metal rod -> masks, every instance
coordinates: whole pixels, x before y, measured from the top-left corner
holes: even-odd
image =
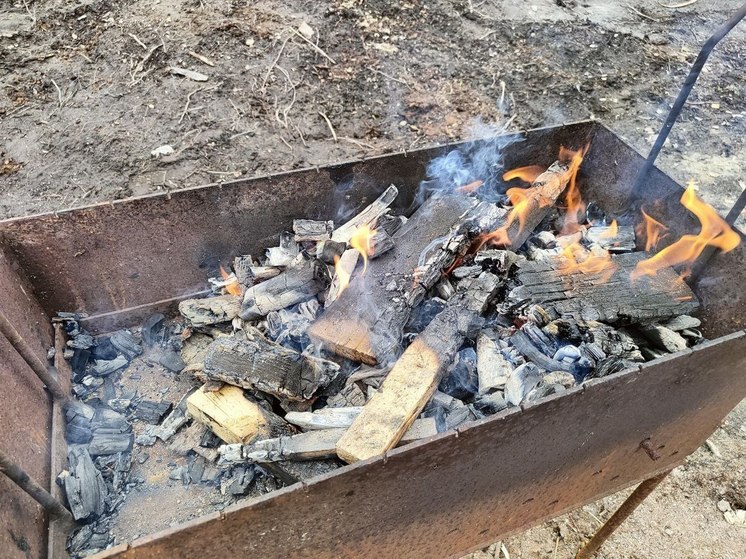
[[[55,377],[56,371],[53,366],[47,364],[42,361],[30,346],[26,340],[21,336],[2,311],[0,311],[0,332],[11,344],[21,357],[22,357],[37,376],[45,385],[54,398],[64,401],[69,398],[58,382]]]
[[[594,535],[576,555],[576,559],[590,559],[599,548],[645,499],[668,475],[671,471],[667,471],[663,473],[643,481],[632,493],[609,519]]]
[[[0,472],[4,473],[8,478],[40,504],[50,516],[54,518],[72,522],[73,518],[70,511],[52,495],[36,483],[25,471],[6,456],[2,450],[0,450]]]
[[[643,185],[656,160],[658,155],[692,90],[706,61],[716,45],[746,16],[746,4],[744,4],[732,17],[713,34],[703,46],[688,75],[648,156],[636,179],[632,192],[638,195],[642,193]]]

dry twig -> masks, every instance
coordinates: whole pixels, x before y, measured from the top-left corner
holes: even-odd
[[[677,4],[669,5],[664,4],[659,1],[656,2],[661,6],[665,8],[672,9],[676,9],[686,7],[692,5],[698,1],[699,0],[688,0],[688,1]]]
[[[661,23],[659,22],[661,21],[648,15],[640,11],[633,6],[629,4],[626,4],[627,8],[634,13],[642,17],[657,23]]]
[[[323,117],[327,124],[330,130],[334,140],[336,143],[338,140],[338,138],[334,129],[329,119],[326,115],[325,113],[319,111],[318,114]]]
[[[142,42],[139,38],[132,33],[128,33],[129,36],[136,42],[147,52],[148,48],[146,44]]]
[[[273,69],[276,65],[282,55],[283,52],[287,43],[291,39],[288,36],[284,41],[275,58],[272,63],[269,67],[262,82],[261,89],[262,91],[266,91],[266,85],[270,75]]]
[[[293,33],[299,37],[304,41],[310,45],[314,50],[327,59],[333,64],[336,64],[335,60],[328,55],[317,45],[305,37],[300,32],[293,28],[290,28]]]

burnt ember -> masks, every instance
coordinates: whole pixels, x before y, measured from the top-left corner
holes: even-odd
[[[484,186],[435,192],[406,217],[390,211],[399,191],[393,185],[344,223],[297,215],[291,231],[277,231],[277,246],[268,247],[262,259],[242,254],[214,272],[210,297],[181,300],[177,318],[154,313],[138,327],[95,337],[84,330],[84,315],[59,313],[68,337],[66,355],[75,373],[73,392],[79,398],[65,409],[70,467],[58,477],[75,517],[85,525],[68,542],[74,558],[114,544],[118,515],[132,496],[183,485],[205,498],[201,510],[217,511],[241,498],[259,495],[327,472],[510,408],[531,403],[700,343],[698,301],[683,277],[698,248],[710,245],[728,251],[734,239],[689,190],[681,202],[702,220],[702,233],[693,240],[685,237],[657,251],[658,231],[645,213],[634,223],[604,213],[600,203],[584,204],[577,181],[585,149],[563,151],[549,168],[531,166],[505,173],[506,194],[482,197]]]

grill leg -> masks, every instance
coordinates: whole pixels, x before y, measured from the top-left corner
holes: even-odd
[[[662,481],[666,478],[670,471],[667,471],[642,482],[624,502],[605,524],[596,532],[592,538],[577,554],[575,559],[590,559],[600,547],[626,519]]]

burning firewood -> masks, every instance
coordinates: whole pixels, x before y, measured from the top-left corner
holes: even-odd
[[[634,251],[636,247],[636,239],[634,227],[630,226],[618,226],[615,220],[610,226],[595,225],[589,228],[585,233],[585,237],[588,242],[597,244],[602,248],[607,250],[612,253]]]
[[[331,239],[336,242],[341,242],[348,243],[359,229],[363,227],[373,228],[379,218],[387,212],[389,207],[394,201],[398,195],[398,190],[394,185],[390,185],[377,199],[354,217],[346,223],[334,230]]]
[[[196,420],[206,425],[218,436],[227,443],[247,443],[260,438],[265,438],[289,433],[293,430],[278,416],[246,398],[242,389],[235,386],[227,385],[220,390],[215,392],[196,391],[188,397],[187,402],[188,413]]]
[[[584,320],[598,320],[607,322],[626,321],[655,320],[692,312],[700,306],[690,288],[683,282],[672,268],[663,268],[654,276],[641,278],[636,281],[630,281],[630,274],[648,255],[642,252],[609,255],[608,265],[592,273],[569,265],[566,258],[560,257],[543,262],[523,262],[515,278],[520,285],[510,292],[509,301],[516,302],[538,303],[558,316],[571,316]]]
[[[309,337],[322,343],[325,348],[347,358],[373,365],[390,357],[400,338],[411,309],[421,301],[426,291],[436,283],[444,270],[451,266],[457,258],[465,253],[472,241],[478,234],[492,230],[505,215],[504,211],[491,204],[479,203],[472,199],[463,197],[429,198],[394,237],[397,246],[374,262],[370,263],[366,274],[354,278],[347,289],[309,329]]]
[[[268,463],[286,460],[313,460],[336,457],[336,448],[340,439],[345,433],[345,429],[324,429],[311,431],[295,435],[262,440],[251,444],[243,445],[235,444],[225,445],[220,448],[220,456],[219,463],[223,466],[245,462]],[[429,437],[438,433],[435,418],[425,418],[416,420],[400,439],[401,444]]]
[[[334,226],[333,221],[318,221],[303,219],[295,219],[293,222],[294,239],[296,242],[311,241],[325,241],[330,239]]]
[[[249,339],[238,337],[225,337],[217,340],[211,344],[205,357],[204,376],[209,380],[216,380],[244,388],[257,390],[290,400],[307,400],[313,398],[316,392],[330,381],[340,368],[336,363],[309,355],[305,355],[270,341],[257,332]]]
[[[191,299],[185,300],[179,303],[179,312],[188,320],[191,325],[196,327],[213,325],[223,322],[228,322],[237,317],[241,309],[241,301],[239,296],[231,295],[220,296],[202,299]]]
[[[245,320],[251,320],[265,316],[270,312],[282,309],[307,300],[323,290],[328,284],[328,276],[325,265],[315,259],[310,259],[301,255],[297,257],[283,273],[246,290],[243,301],[240,317]]]
[[[387,376],[379,392],[375,393],[337,445],[337,455],[349,463],[379,455],[394,447],[424,407],[436,389],[441,378],[465,339],[481,323],[481,314],[500,283],[496,276],[486,273],[477,279],[465,280],[458,286],[463,290],[450,299],[445,309],[433,319],[425,329],[405,351]]]

